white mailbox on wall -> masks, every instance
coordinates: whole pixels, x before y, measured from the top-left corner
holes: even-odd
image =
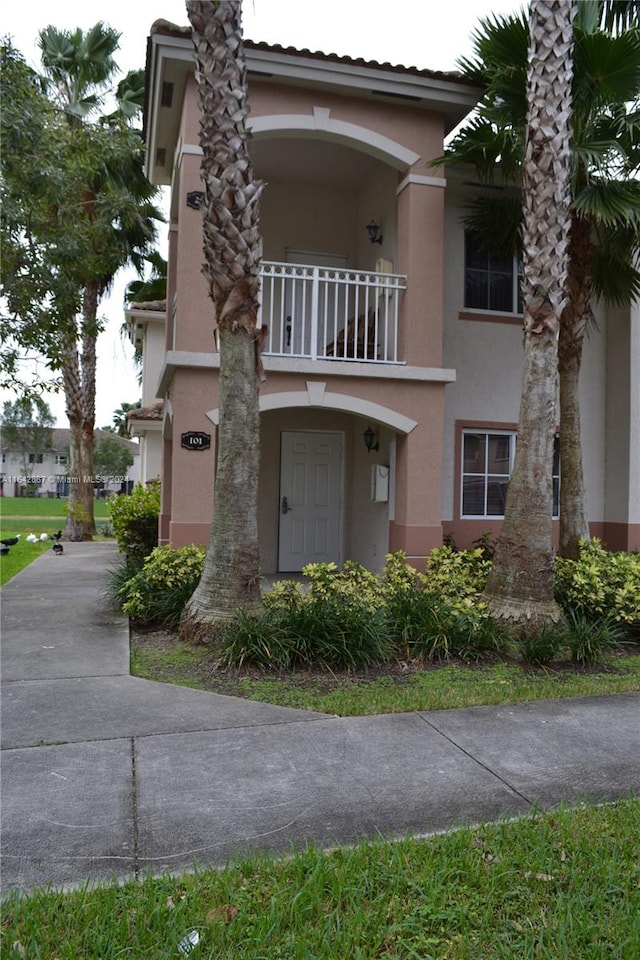
[[[388,502],[389,496],[389,467],[384,465],[372,464],[371,489],[371,498],[373,502]]]

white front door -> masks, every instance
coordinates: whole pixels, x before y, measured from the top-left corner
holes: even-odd
[[[306,564],[314,562],[339,562],[341,540],[343,439],[341,433],[283,431],[281,438],[281,462],[279,516],[279,572],[300,571]]]

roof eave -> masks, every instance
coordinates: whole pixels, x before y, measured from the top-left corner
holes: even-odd
[[[480,92],[457,74],[398,67],[362,60],[260,44],[245,40],[245,53],[249,83],[268,79],[283,84],[317,87],[374,99],[387,98],[423,109],[435,110],[444,116],[446,134],[476,105]],[[147,69],[147,99],[145,117],[147,140],[146,174],[152,182],[167,185],[171,183],[175,149],[178,141],[179,117],[187,77],[194,69],[193,48],[189,29],[158,21],[153,26],[148,48]],[[173,83],[171,106],[162,106],[163,83]]]

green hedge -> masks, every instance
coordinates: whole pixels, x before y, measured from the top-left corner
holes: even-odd
[[[453,657],[475,659],[518,652],[528,662],[542,664],[564,653],[578,663],[593,663],[605,650],[640,628],[640,554],[608,554],[598,541],[583,544],[579,561],[557,560],[556,596],[567,614],[567,623],[535,634],[514,635],[495,625],[479,597],[492,565],[481,548],[460,552],[449,546],[436,549],[429,556],[423,573],[409,566],[403,553],[390,554],[380,576],[351,561],[339,571],[335,564],[312,564],[302,570],[307,582],[279,580],[264,597],[265,616],[252,620],[239,611],[238,620],[223,631],[220,648],[222,662],[229,665],[252,664],[280,669],[321,663],[331,668],[363,668],[389,658],[435,660]],[[118,585],[117,596],[121,609],[137,622],[174,628],[200,579],[205,553],[201,547],[155,548],[134,575]]]
[[[146,486],[137,485],[130,494],[121,494],[110,497],[107,504],[114,535],[121,551],[125,555],[130,566],[136,569],[141,568],[145,560],[158,544],[158,526],[160,507],[160,481],[150,481]]]
[[[183,608],[194,591],[201,577],[205,553],[203,548],[192,545],[176,549],[166,546],[156,547],[145,560],[140,570],[120,587],[117,598],[123,612],[134,620],[144,624],[158,624],[173,630],[178,625]]]

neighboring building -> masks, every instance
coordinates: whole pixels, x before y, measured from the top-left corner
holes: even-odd
[[[0,437],[2,465],[0,480],[1,494],[6,497],[29,496],[63,497],[68,495],[68,462],[71,430],[63,428],[52,428],[50,446],[45,449],[28,451],[24,454],[8,447],[4,439]],[[95,477],[96,493],[106,494],[126,490],[139,479],[139,447],[137,443],[120,437],[115,438],[133,453],[134,461],[125,476]],[[114,434],[97,429],[94,434],[96,442],[102,437],[114,437]]]
[[[164,414],[164,402],[156,396],[157,388],[165,357],[166,319],[166,301],[150,301],[145,303],[132,303],[124,313],[130,340],[142,362],[142,391],[141,406],[127,413],[127,420],[130,436],[138,438],[140,446],[140,463],[139,474],[141,481],[145,483],[160,476],[162,459],[162,434]]]
[[[259,525],[263,573],[296,571],[309,561],[354,559],[378,570],[388,551],[402,549],[417,565],[449,533],[461,547],[499,526],[514,449],[522,360],[517,267],[478,252],[461,224],[465,201],[475,190],[469,178],[429,167],[429,161],[443,153],[444,136],[475,106],[477,91],[456,75],[246,42],[252,146],[255,177],[267,183],[260,203],[263,245],[262,322],[266,328],[263,359],[267,378],[260,391],[262,457],[259,498]],[[162,499],[159,539],[176,545],[206,541],[212,515],[219,363],[211,304],[202,272],[200,149],[191,32],[159,20],[152,28],[147,69],[148,99],[146,115],[148,174],[152,182],[172,186],[165,344],[161,349],[146,342],[144,364],[163,363],[152,400],[164,401],[162,431]],[[640,547],[640,425],[637,370],[640,359],[640,316],[637,310],[603,314],[587,345],[583,383],[586,477],[593,530],[612,547]]]

